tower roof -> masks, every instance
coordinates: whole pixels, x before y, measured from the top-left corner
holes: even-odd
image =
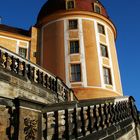
[[[95,6],[93,5],[97,4],[100,8],[101,11],[100,14],[108,18],[108,15],[106,10],[102,4],[97,0],[48,0],[43,6],[40,11],[38,16],[37,21],[38,22],[47,16],[54,13],[59,12],[74,11],[80,11],[95,12]],[[68,6],[66,6],[66,2],[68,2],[69,1],[74,1],[74,8],[69,9],[65,8]]]

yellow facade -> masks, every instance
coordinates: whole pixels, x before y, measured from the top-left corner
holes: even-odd
[[[26,36],[19,33],[13,33],[13,31],[7,30],[8,31],[2,30],[0,30],[0,46],[9,50],[17,54],[19,54],[19,48],[23,48],[27,49],[27,53],[26,58],[27,59],[34,63],[36,63],[36,57],[34,56],[34,52],[38,51],[37,50],[37,36],[38,36],[37,32],[37,28],[33,27],[32,26],[31,32],[31,36]]]

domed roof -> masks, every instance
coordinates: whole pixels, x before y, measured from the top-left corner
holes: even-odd
[[[44,18],[45,17],[51,14],[58,12],[74,11],[80,11],[95,12],[95,7],[94,4],[97,3],[97,4],[100,8],[100,13],[98,14],[100,14],[108,18],[108,15],[105,8],[104,7],[98,0],[48,0],[43,6],[40,11],[38,16],[37,21],[38,22]],[[74,8],[68,9],[66,7],[66,2],[68,2],[69,1],[74,1]],[[97,13],[99,12],[96,12]]]

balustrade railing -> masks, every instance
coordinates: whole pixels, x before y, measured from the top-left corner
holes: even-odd
[[[59,102],[60,101],[65,101],[70,100],[72,99],[72,95],[73,93],[71,89],[69,89],[59,77],[57,77],[46,70],[35,64],[26,59],[25,59],[14,53],[0,46],[0,67],[12,72],[19,76],[25,77],[26,78],[32,82],[36,83],[44,87],[52,92],[57,94]]]
[[[130,100],[132,99],[127,97],[123,98],[122,96],[122,101],[120,97],[120,101],[115,102],[109,99],[108,98],[108,102],[100,103],[100,99],[98,103],[93,102],[87,103],[90,101],[83,101],[76,104],[72,107],[68,106],[56,107],[58,109],[54,110],[54,107],[48,111],[44,112],[44,115],[45,129],[43,130],[44,134],[44,139],[47,140],[54,140],[65,139],[69,140],[74,139],[79,139],[93,133],[97,132],[97,133],[101,130],[107,129],[107,128],[117,124],[126,120],[128,124],[132,122],[132,120],[136,121],[137,116],[138,117],[133,105],[131,104],[135,101]]]
[[[80,101],[66,102],[48,105],[49,104],[43,104],[35,102],[20,98],[14,99],[0,98],[0,114],[1,118],[0,121],[0,125],[1,139],[12,140],[72,140],[100,140],[117,139],[126,134],[132,130],[140,124],[137,111],[132,97],[121,97],[119,98],[109,98],[97,100],[84,101]]]

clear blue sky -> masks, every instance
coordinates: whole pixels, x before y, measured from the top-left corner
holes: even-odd
[[[137,105],[140,111],[140,42],[139,44],[140,38],[140,34],[139,36],[140,30],[140,0],[134,0],[133,2],[129,0],[101,0],[101,1],[106,8],[108,12],[110,17],[116,26],[118,35],[117,37],[116,44],[117,49],[120,68],[122,83],[123,87],[124,95],[132,95],[136,100]],[[37,15],[41,7],[45,2],[47,0],[1,0],[0,5],[0,16],[4,17],[3,18],[1,23],[21,28],[26,29],[30,28],[36,21]]]

